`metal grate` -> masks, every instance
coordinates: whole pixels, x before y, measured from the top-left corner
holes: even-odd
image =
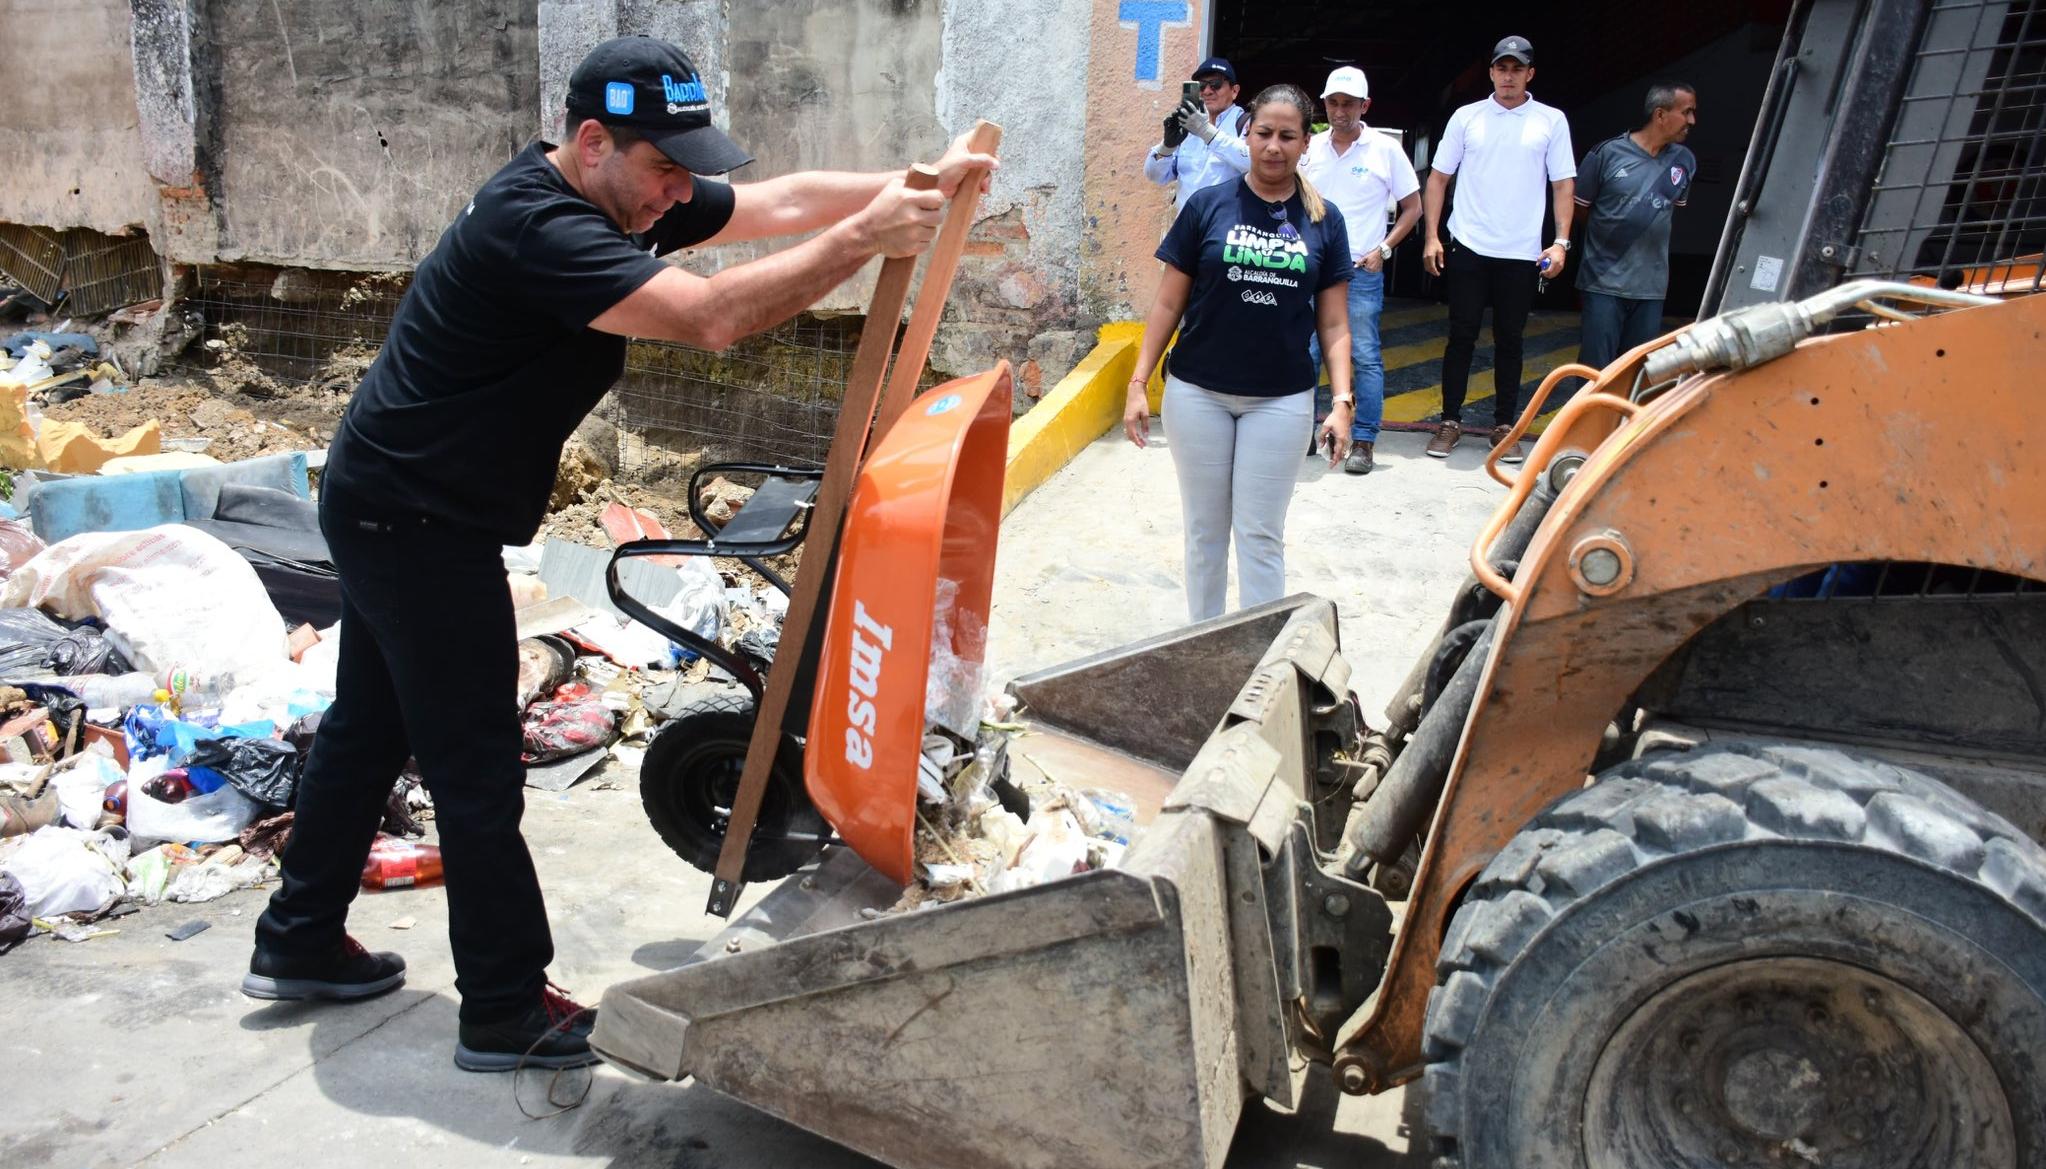
[[[68,314],[95,316],[121,307],[160,297],[165,289],[161,264],[146,235],[110,236],[88,229],[74,229],[64,234],[65,265],[62,310]]]
[[[648,445],[621,450],[618,465],[628,478],[653,469],[642,463],[669,455],[699,452],[703,461],[763,461],[795,466],[821,466],[827,451],[864,320],[860,316],[802,317],[716,353],[667,342],[634,341],[628,349],[626,371],[610,395],[609,418],[620,430],[640,435]],[[927,367],[920,381],[926,389],[938,380]]]
[[[1978,568],[1922,562],[1864,562],[1836,564],[1770,590],[1772,598],[1794,600],[1825,600],[1848,599],[1881,600],[1938,598],[1965,601],[1977,598],[2046,592],[2046,585],[2025,578]]]
[[[681,462],[743,460],[813,466],[823,462],[864,318],[805,316],[716,354],[668,342],[632,341],[623,374],[602,411],[627,438],[613,454],[620,476],[628,481],[668,475]],[[407,276],[211,268],[197,270],[187,304],[203,313],[207,339],[229,339],[235,352],[280,382],[311,383],[358,376],[367,360],[359,346],[380,346],[406,286]],[[197,366],[214,359],[195,349],[187,362]],[[353,392],[338,381],[328,388]],[[936,379],[926,370],[925,387]]]
[[[54,310],[76,316],[92,316],[123,306],[162,296],[163,276],[160,262],[146,235],[111,236],[85,227],[59,231],[39,226],[0,224],[0,272]]]
[[[380,346],[409,278],[401,275],[363,277],[360,273],[310,273],[294,270],[281,271],[266,282],[239,270],[227,275],[203,267],[195,273],[192,290],[183,303],[202,312],[206,339],[231,339],[234,350],[268,374],[284,380],[309,383],[323,376],[329,361],[339,350],[356,345]]]
[[[1886,277],[1997,294],[2039,291],[2042,286],[2042,253],[2046,253],[2046,11],[2046,0],[1945,0],[1931,8],[1871,197],[1849,275]]]

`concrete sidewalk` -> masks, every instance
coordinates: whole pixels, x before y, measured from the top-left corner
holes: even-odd
[[[253,890],[201,905],[160,905],[114,921],[118,935],[74,945],[42,937],[0,957],[3,1014],[0,1164],[12,1169],[87,1166],[547,1166],[856,1167],[873,1163],[701,1087],[641,1083],[602,1068],[579,1108],[539,1120],[521,1114],[551,1112],[548,1076],[470,1076],[451,1066],[456,1004],[441,890],[364,894],[350,928],[371,949],[399,949],[411,964],[406,988],[378,1000],[349,1006],[255,1003],[236,992],[265,893]],[[1140,453],[1113,435],[1095,444],[1015,511],[1003,528],[990,653],[996,673],[1007,677],[1169,629],[1183,622],[1179,511],[1169,455],[1160,444]],[[1292,585],[1336,598],[1355,684],[1373,720],[1429,638],[1462,574],[1469,541],[1502,492],[1480,472],[1475,443],[1444,465],[1422,456],[1423,435],[1387,434],[1375,475],[1357,479],[1306,461],[1288,528]],[[553,978],[592,1004],[609,984],[677,965],[722,924],[701,914],[709,880],[673,857],[646,823],[632,774],[609,767],[560,796],[530,790],[525,827],[547,893],[557,952]],[[1299,1116],[1252,1104],[1228,1162],[1233,1169],[1374,1169],[1425,1164],[1407,1150],[1402,1095],[1340,1100],[1319,1075]],[[163,934],[192,919],[212,928],[180,944]]]

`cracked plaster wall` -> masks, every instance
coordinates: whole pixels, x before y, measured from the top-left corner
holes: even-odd
[[[64,228],[87,227],[109,232],[152,223],[156,201],[145,164],[131,67],[128,0],[9,0],[0,10],[0,43],[6,44],[6,66],[0,69],[0,196],[0,221]]]

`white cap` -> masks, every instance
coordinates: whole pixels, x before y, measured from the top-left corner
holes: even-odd
[[[1328,77],[1324,92],[1321,96],[1325,98],[1338,93],[1349,95],[1361,100],[1369,100],[1368,84],[1364,73],[1356,67],[1345,66],[1336,69]]]

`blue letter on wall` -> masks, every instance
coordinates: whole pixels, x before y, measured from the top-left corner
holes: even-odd
[[[1121,0],[1118,16],[1121,27],[1135,30],[1138,34],[1134,75],[1137,81],[1150,83],[1154,88],[1161,79],[1162,29],[1188,27],[1190,23],[1188,0]]]

